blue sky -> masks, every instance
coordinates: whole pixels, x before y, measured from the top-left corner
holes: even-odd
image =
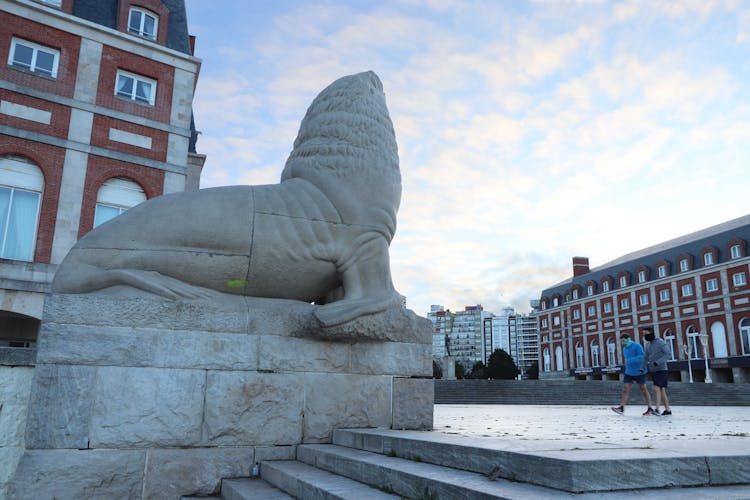
[[[750,2],[699,0],[624,2],[582,1],[468,1],[434,0],[333,1],[186,0],[190,33],[196,36],[196,56],[203,60],[194,103],[199,152],[208,155],[200,186],[277,183],[308,104],[327,84],[344,75],[372,69],[382,80],[399,147],[403,192],[396,234],[390,249],[395,287],[406,296],[408,307],[424,315],[434,303],[455,309],[478,302],[494,313],[508,305],[523,313],[541,290],[572,276],[572,256],[588,256],[592,268],[635,250],[750,213]]]

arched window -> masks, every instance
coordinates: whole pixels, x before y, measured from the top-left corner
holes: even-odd
[[[719,358],[728,357],[727,339],[725,329],[723,323],[719,322],[715,322],[711,324],[710,328],[714,357]]]
[[[19,157],[6,156],[0,158],[0,258],[25,261],[33,261],[41,199],[44,183],[43,174],[37,166]]]
[[[670,350],[671,360],[674,361],[675,359],[675,351],[674,342],[675,338],[674,333],[671,329],[667,329],[664,333],[664,340]]]
[[[582,345],[581,342],[577,342],[575,347],[576,359],[576,367],[580,368],[585,366],[584,365],[584,350]]]
[[[616,353],[616,345],[614,339],[611,337],[609,337],[606,342],[607,348],[607,366],[617,366]]]
[[[742,354],[746,355],[750,354],[750,319],[746,318],[741,321],[739,325],[741,346],[742,348]]]
[[[555,365],[556,370],[561,371],[559,370],[564,370],[564,362],[562,349],[560,346],[556,346],[555,349],[555,361],[556,367]]]
[[[146,195],[142,188],[136,183],[130,180],[123,178],[113,178],[106,181],[100,188],[97,197],[97,201],[94,222],[95,227],[115,217],[130,208],[146,200]]]
[[[687,328],[686,332],[687,340],[686,344],[689,349],[689,359],[697,359],[702,358],[702,348],[701,343],[699,338],[699,334],[692,325]]]
[[[543,369],[546,373],[551,371],[551,360],[549,348],[545,348],[543,351]]]
[[[590,343],[592,367],[598,367],[600,366],[599,343],[597,339],[595,339]]]

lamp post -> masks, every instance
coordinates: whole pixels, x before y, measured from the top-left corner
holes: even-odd
[[[689,374],[689,383],[693,383],[692,369],[691,366],[690,351],[691,349],[689,344],[683,346],[683,351],[685,352],[687,359]]]
[[[700,340],[703,347],[704,360],[705,364],[705,372],[706,374],[705,379],[705,383],[712,383],[712,378],[711,380],[708,362],[708,347],[707,349],[708,341],[708,334],[704,332],[704,333],[699,334]]]

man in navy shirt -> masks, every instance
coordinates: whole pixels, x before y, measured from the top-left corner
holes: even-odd
[[[646,387],[646,378],[647,368],[643,348],[639,343],[632,341],[629,334],[621,334],[621,340],[622,350],[625,362],[624,375],[624,382],[621,399],[621,405],[610,408],[615,412],[619,414],[623,414],[629,397],[633,382],[637,383],[639,388],[645,399],[648,405],[647,410],[642,414],[645,416],[656,414],[652,408],[650,395]]]

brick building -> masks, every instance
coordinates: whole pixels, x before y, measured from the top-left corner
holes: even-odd
[[[750,239],[750,214],[670,241],[625,255],[591,270],[586,257],[573,257],[573,277],[544,290],[541,297],[538,318],[540,334],[540,377],[565,376],[593,379],[617,378],[623,361],[618,337],[625,332],[644,344],[640,327],[653,326],[670,347],[673,356],[669,366],[671,380],[718,382],[750,382],[750,259],[746,245]]]
[[[205,156],[196,154],[192,102],[201,62],[193,56],[193,39],[188,34],[184,0],[0,0],[0,138],[0,346],[28,346],[34,343],[42,314],[43,300],[59,263],[79,238],[95,227],[142,201],[166,193],[197,189]]]

